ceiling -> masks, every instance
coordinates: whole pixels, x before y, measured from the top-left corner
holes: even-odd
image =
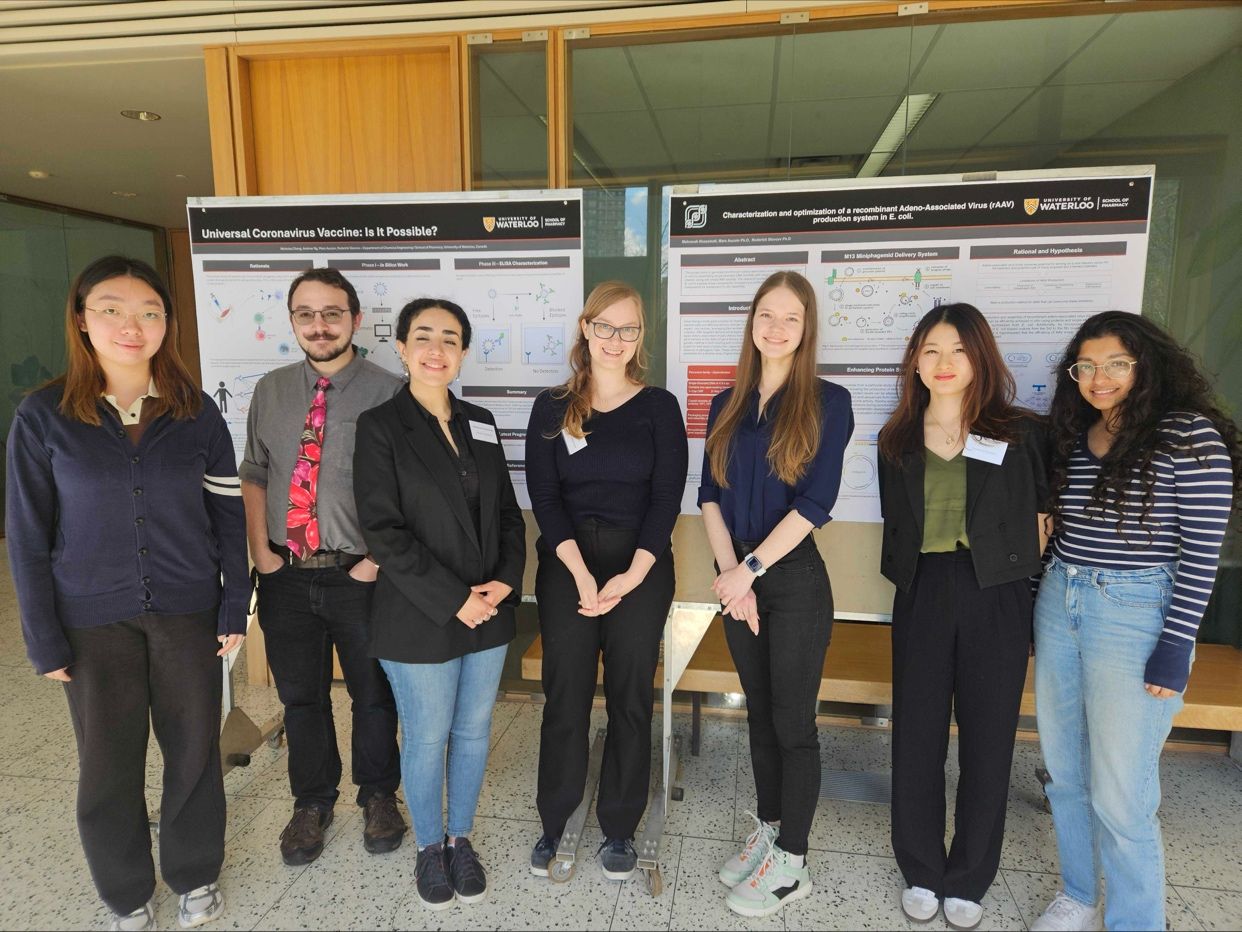
[[[1211,8],[818,32],[606,47],[590,41],[574,45],[570,60],[576,179],[580,182],[741,174],[798,165],[824,175],[854,174],[907,92],[939,95],[886,172],[1041,167],[1085,140],[1097,139],[1126,116],[1242,44],[1242,5]],[[109,30],[130,22],[115,11],[151,12],[152,2],[10,3],[0,16],[0,192],[168,227],[184,227],[184,198],[213,194],[202,46],[240,33],[190,33],[179,25],[145,27],[165,34],[132,37],[127,42],[57,41],[57,29]],[[484,166],[496,179],[538,177],[546,165],[546,96],[541,45],[515,54],[478,45]],[[297,5],[305,18],[329,0],[176,0],[177,8],[219,30],[219,11],[234,8],[233,28],[245,17],[275,16]],[[365,10],[396,17],[461,15],[476,5],[446,2],[331,3],[333,15]],[[164,118],[150,123],[121,118],[120,109],[152,109]],[[559,6],[512,1],[504,12]],[[587,8],[587,0],[561,0],[559,7]],[[51,174],[41,181],[28,176],[33,169]]]

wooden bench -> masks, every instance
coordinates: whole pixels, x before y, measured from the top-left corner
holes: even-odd
[[[818,695],[819,700],[884,706],[892,704],[891,628],[886,624],[837,621],[834,627],[832,641],[827,653]],[[1173,722],[1176,727],[1221,730],[1232,732],[1231,756],[1239,760],[1242,749],[1242,652],[1229,646],[1198,644],[1196,660],[1183,709]],[[691,752],[697,754],[701,694],[741,692],[741,686],[727,647],[721,616],[717,615],[712,621],[676,688],[691,692],[694,713]],[[541,680],[543,649],[538,636],[522,657],[522,675],[524,679]],[[1033,659],[1029,666],[1020,709],[1023,715],[1035,715]],[[663,667],[657,667],[655,685],[663,686]]]

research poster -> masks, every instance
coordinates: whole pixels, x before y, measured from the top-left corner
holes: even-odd
[[[943,303],[964,301],[976,305],[987,317],[1018,386],[1017,402],[1041,412],[1047,411],[1055,381],[1052,372],[1066,343],[1083,320],[1103,310],[1141,311],[1153,172],[1148,166],[1032,175],[1001,174],[987,180],[935,177],[809,188],[784,185],[722,186],[669,196],[668,299],[668,387],[681,399],[686,414],[692,457],[682,510],[694,513],[710,400],[731,383],[750,302],[759,285],[776,270],[795,270],[811,280],[819,306],[817,360],[820,374],[851,391],[857,428],[846,454],[841,492],[832,516],[839,521],[880,522],[876,439],[896,401],[896,371],[912,330],[923,314]]]
[[[536,394],[568,377],[567,349],[583,299],[581,195],[578,191],[401,196],[192,199],[188,206],[203,384],[225,415],[240,457],[245,445],[247,412],[255,384],[268,371],[304,358],[293,334],[286,301],[289,283],[307,267],[336,267],[355,285],[363,313],[354,344],[368,359],[400,375],[395,333],[401,307],[417,297],[447,298],[465,308],[474,330],[470,349],[453,392],[493,411],[520,502],[529,509],[524,467],[525,430]]]

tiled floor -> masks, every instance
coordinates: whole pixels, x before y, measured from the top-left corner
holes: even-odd
[[[562,886],[529,875],[525,864],[539,829],[533,804],[541,706],[531,702],[499,702],[494,719],[493,749],[472,838],[490,872],[489,898],[479,904],[431,914],[413,896],[413,845],[384,856],[368,856],[361,847],[361,818],[344,791],[323,857],[309,867],[287,868],[280,861],[276,840],[290,813],[284,749],[260,748],[249,767],[234,769],[225,780],[230,803],[227,851],[221,882],[227,901],[226,916],[209,929],[909,929],[898,905],[900,876],[889,852],[887,808],[867,804],[823,801],[810,840],[815,893],[766,921],[744,921],[727,911],[715,870],[749,831],[753,792],[744,721],[705,719],[701,756],[684,763],[685,800],[671,804],[662,856],[663,894],[653,899],[640,879],[619,885],[604,880],[590,855],[599,840],[598,829],[588,829],[577,876]],[[105,929],[109,916],[97,900],[78,845],[73,814],[77,772],[72,733],[61,688],[32,674],[23,654],[10,579],[0,573],[0,633],[7,647],[0,660],[0,828],[0,928]],[[1168,752],[1163,761],[1168,916],[1172,929],[1236,929],[1242,927],[1242,774],[1224,755]],[[1055,842],[1032,773],[1040,758],[1036,744],[1018,743],[1001,872],[986,899],[983,928],[1024,929],[1057,889]],[[881,730],[825,727],[821,732],[824,767],[881,770],[888,765],[888,734]],[[260,724],[278,708],[273,690],[240,685],[238,703]],[[175,900],[161,882],[156,896],[159,928],[175,928]],[[161,762],[153,744],[147,779],[150,806],[158,807]],[[334,691],[342,747],[348,749],[348,696],[339,687]],[[678,716],[677,729],[688,731],[688,719]],[[924,928],[948,928],[939,918]]]

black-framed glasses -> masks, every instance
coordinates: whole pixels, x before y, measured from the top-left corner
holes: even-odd
[[[602,340],[611,339],[614,334],[619,335],[623,342],[634,342],[638,340],[641,334],[641,327],[632,325],[617,327],[602,321],[592,321],[592,328],[596,337]]]
[[[164,322],[167,316],[165,312],[152,309],[132,312],[113,306],[108,306],[96,308],[83,305],[85,309],[97,314],[101,318],[110,322],[120,324],[131,316],[138,320],[140,324],[151,325]]]
[[[336,307],[330,307],[319,309],[304,308],[300,307],[291,311],[291,317],[299,326],[305,326],[313,323],[317,314],[327,325],[338,324],[350,311]]]
[[[1104,373],[1107,377],[1117,380],[1124,379],[1129,375],[1136,364],[1134,360],[1116,359],[1099,366],[1091,363],[1080,362],[1072,365],[1067,370],[1070,376],[1075,382],[1088,381],[1092,380],[1098,371]]]

